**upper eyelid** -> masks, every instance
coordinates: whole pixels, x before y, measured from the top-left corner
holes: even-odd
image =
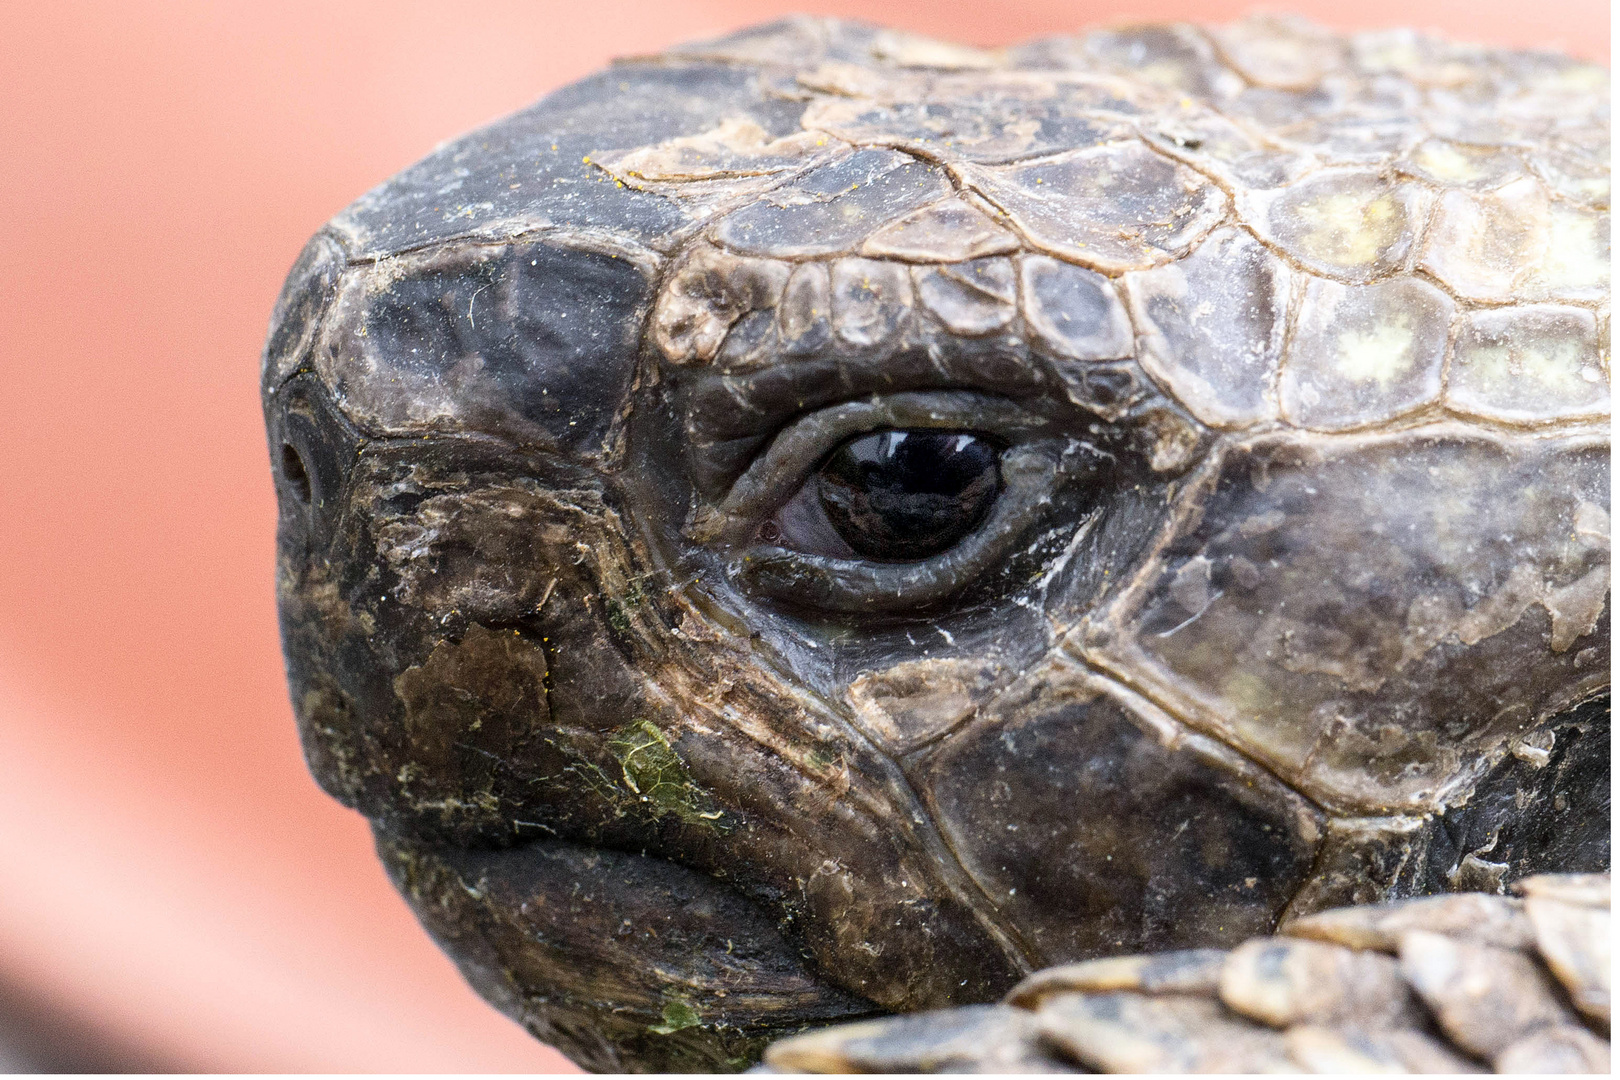
[[[718,509],[725,517],[749,519],[775,509],[796,483],[807,477],[826,454],[848,438],[875,430],[898,428],[984,428],[996,434],[1011,434],[1044,426],[1041,420],[1013,402],[974,392],[958,391],[928,392],[901,392],[884,397],[830,406],[803,417],[779,432],[759,457],[736,480]]]
[[[689,437],[699,444],[768,436],[807,411],[833,408],[840,402],[908,392],[941,394],[959,391],[1057,404],[1066,399],[1060,383],[1028,361],[1002,351],[977,351],[960,341],[953,347],[937,352],[898,353],[882,358],[851,359],[822,356],[799,357],[750,372],[701,376],[689,388],[686,421]]]

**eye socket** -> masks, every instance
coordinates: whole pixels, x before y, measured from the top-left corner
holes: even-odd
[[[956,545],[983,521],[1002,489],[998,460],[1001,448],[986,437],[967,431],[888,430],[863,435],[846,441],[827,458],[816,477],[817,496],[831,526],[854,553],[866,558],[890,562],[915,561],[937,555]]]
[[[690,518],[687,536],[726,553],[728,577],[747,592],[818,612],[911,614],[928,610],[980,585],[990,587],[1003,566],[1016,577],[1009,558],[1064,484],[1070,484],[1089,502],[1108,482],[1102,479],[1112,453],[1072,434],[1072,422],[1008,400],[970,391],[909,391],[835,405],[807,414],[778,433],[715,507]]]

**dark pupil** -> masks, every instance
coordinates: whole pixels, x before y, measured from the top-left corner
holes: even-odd
[[[835,450],[819,472],[819,497],[835,529],[856,553],[869,558],[893,561],[919,560],[940,553],[957,543],[980,523],[1000,490],[997,448],[984,438],[967,432],[890,430],[857,437]]]

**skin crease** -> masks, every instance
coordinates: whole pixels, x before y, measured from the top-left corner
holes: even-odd
[[[313,771],[331,793],[371,817],[389,873],[477,990],[591,1068],[739,1068],[770,1038],[830,1020],[992,1000],[1030,969],[1112,953],[1229,944],[1333,904],[1462,888],[1481,865],[1503,876],[1608,865],[1600,815],[1607,728],[1585,707],[1607,689],[1606,375],[1582,327],[1589,283],[1532,268],[1514,299],[1564,301],[1491,347],[1507,351],[1414,394],[1290,333],[1312,280],[1373,289],[1428,251],[1440,286],[1461,289],[1491,257],[1421,231],[1433,191],[1350,163],[1397,155],[1427,132],[1475,140],[1543,133],[1545,109],[1580,116],[1600,75],[1559,61],[1466,55],[1396,37],[1343,40],[1299,21],[1262,18],[1216,30],[1121,31],[992,54],[863,27],[801,20],[617,69],[434,157],[359,201],[310,244],[284,290],[265,356],[266,419],[282,465],[279,592],[293,698]],[[1001,492],[983,522],[904,561],[863,558],[850,522],[785,510],[841,443],[873,431],[981,431],[999,443]],[[1364,315],[1407,331],[1405,366],[1445,370],[1446,306]],[[1275,386],[1284,367],[1304,398],[1349,377],[1325,423],[1280,421]],[[1426,86],[1467,61],[1489,75],[1490,108]],[[1549,790],[1509,750],[1549,736],[1563,752]],[[1530,395],[1534,433],[1481,404]],[[1337,105],[1306,112],[1286,94],[1321,85]],[[1533,839],[1554,820],[1575,839],[1549,848]],[[1598,223],[1601,209],[1576,199],[1565,213]]]

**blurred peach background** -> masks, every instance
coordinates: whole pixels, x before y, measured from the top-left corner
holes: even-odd
[[[891,0],[887,3],[706,0],[493,0],[475,5],[333,0],[254,5],[192,0],[9,3],[0,15],[0,282],[0,1068],[250,1071],[563,1071],[571,1066],[476,999],[395,897],[374,860],[364,823],[320,794],[303,769],[283,685],[272,593],[274,507],[255,384],[264,323],[283,275],[309,233],[356,196],[447,138],[515,109],[621,54],[647,52],[798,9],[865,18],[986,45],[1126,18],[1230,19],[1252,5],[1224,0]],[[1607,63],[1608,9],[1601,0],[1525,4],[1523,0],[1301,0],[1294,9],[1345,28],[1409,23],[1488,43],[1556,46]]]

